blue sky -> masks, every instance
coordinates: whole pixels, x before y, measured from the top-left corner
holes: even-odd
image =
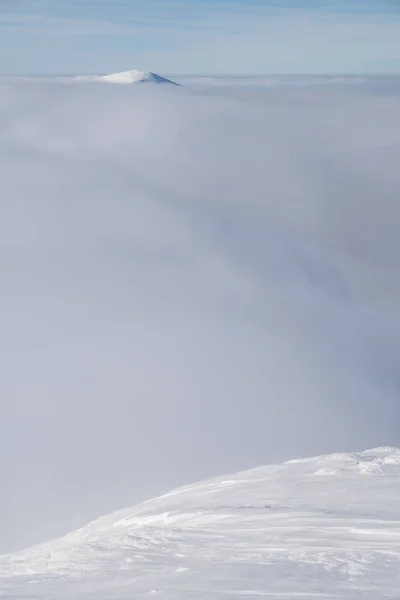
[[[300,73],[400,73],[400,1],[388,0],[300,0],[296,2],[283,0],[0,0],[0,72],[7,74],[30,74],[108,72],[135,68],[168,74],[189,73],[219,74]]]

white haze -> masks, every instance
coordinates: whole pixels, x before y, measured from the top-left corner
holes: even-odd
[[[94,517],[137,502],[184,483],[292,457],[400,443],[399,367],[400,237],[400,91],[396,80],[380,79],[302,85],[288,81],[239,86],[197,81],[178,89],[2,79],[0,85],[0,259],[1,266],[0,551],[9,551],[67,532]]]

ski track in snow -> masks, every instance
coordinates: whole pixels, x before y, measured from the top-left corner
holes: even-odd
[[[228,477],[223,477],[185,487],[132,508],[103,517],[64,537],[15,554],[0,557],[0,589],[2,598],[10,600],[126,598],[146,598],[152,595],[171,600],[180,598],[220,600],[239,597],[349,599],[400,598],[400,448],[379,448],[359,453],[338,454],[291,461],[281,465],[266,466]]]

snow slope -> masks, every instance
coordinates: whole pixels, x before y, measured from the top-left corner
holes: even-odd
[[[79,80],[104,82],[121,84],[144,83],[179,85],[173,81],[151,72],[144,72],[136,70],[131,70],[103,76],[80,76],[75,79]]]
[[[0,559],[0,596],[9,599],[53,599],[144,598],[156,594],[165,599],[220,599],[258,597],[273,598],[366,599],[399,598],[400,582],[400,448],[379,448],[358,453],[331,455],[291,461],[281,465],[266,466],[235,475],[188,486],[137,506],[99,519],[60,539]]]

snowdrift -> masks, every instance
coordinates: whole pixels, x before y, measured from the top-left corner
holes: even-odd
[[[143,598],[156,593],[167,599],[190,598],[228,598],[254,596],[278,598],[310,597],[315,598],[398,598],[398,579],[400,567],[400,450],[396,448],[379,448],[359,453],[337,454],[291,461],[185,487],[133,508],[103,517],[60,539],[0,559],[0,591],[8,598],[114,598]]]

